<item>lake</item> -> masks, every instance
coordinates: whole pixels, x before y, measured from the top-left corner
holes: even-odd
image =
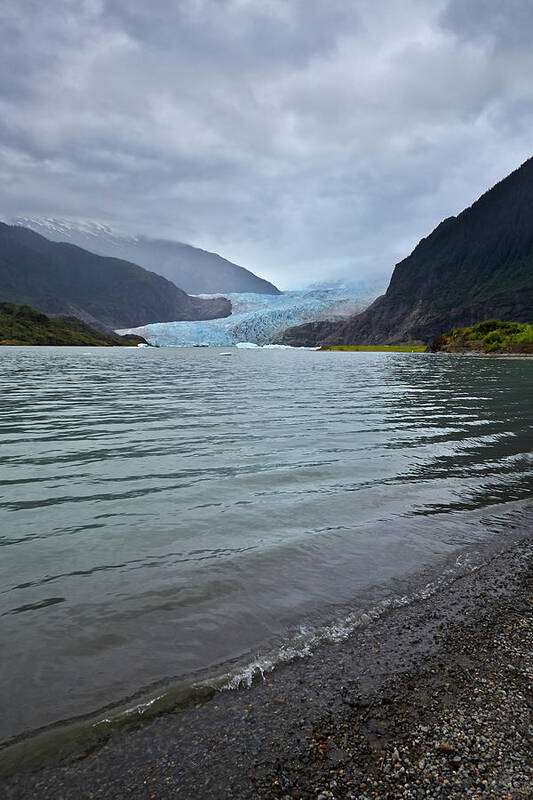
[[[434,591],[461,571],[471,569],[504,539],[531,531],[533,472],[533,359],[418,354],[317,352],[304,350],[230,349],[227,357],[217,348],[13,348],[0,348],[0,626],[2,715],[0,737],[4,740],[62,720],[76,719],[109,706],[136,707],[174,686],[188,686],[200,680],[233,687],[284,660],[313,651],[323,641],[339,639],[397,603],[416,602],[417,593]]]

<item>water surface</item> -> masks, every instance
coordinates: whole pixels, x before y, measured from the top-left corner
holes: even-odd
[[[222,358],[218,349],[1,348],[0,354],[0,626],[2,714],[0,740],[87,713],[157,685],[239,670],[321,630],[342,629],[343,621],[405,591],[406,581],[428,569],[445,569],[459,552],[531,527],[533,415],[533,360],[415,354],[237,350]]]

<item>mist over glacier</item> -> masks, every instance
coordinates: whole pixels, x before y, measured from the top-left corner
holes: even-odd
[[[286,328],[309,321],[347,317],[364,309],[385,288],[380,284],[354,283],[349,285],[319,286],[299,291],[289,291],[277,296],[248,293],[231,293],[224,295],[232,302],[232,315],[226,318],[191,322],[156,322],[136,328],[122,329],[118,333],[135,333],[144,337],[150,344],[160,346],[233,346],[242,342],[249,342],[259,345],[273,344]]]

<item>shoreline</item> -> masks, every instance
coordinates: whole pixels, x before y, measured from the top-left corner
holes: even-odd
[[[315,348],[319,352],[376,352],[399,353],[411,353],[437,355],[470,356],[479,356],[495,358],[533,358],[533,353],[529,352],[488,352],[478,349],[467,348],[463,349],[437,350],[431,350],[430,345],[426,346],[392,345],[335,345],[327,346],[323,345]]]
[[[515,685],[523,680],[521,663],[509,671],[509,655],[501,665],[502,654],[513,651],[518,662],[525,657],[519,646],[533,635],[527,584],[533,545],[531,539],[522,539],[490,557],[484,564],[416,605],[397,608],[342,643],[325,645],[311,657],[280,667],[250,688],[218,693],[211,701],[113,732],[105,744],[63,757],[57,755],[40,769],[14,774],[2,784],[4,798],[88,797],[219,798],[314,798],[419,797],[430,786],[444,797],[466,797],[470,782],[490,770],[472,767],[465,782],[465,767],[475,762],[457,749],[466,724],[462,722],[449,743],[438,716],[453,714],[453,710],[464,706],[461,716],[473,728],[479,704],[485,720],[491,704],[482,699],[500,691],[511,701],[505,723],[518,729],[526,711],[517,711]],[[525,796],[519,788],[493,794],[480,783],[479,797]],[[406,781],[417,791],[391,795]],[[461,794],[453,794],[455,777],[461,780]],[[521,744],[512,755],[522,764]],[[439,750],[438,737],[453,750]],[[438,773],[436,785],[425,772]],[[415,761],[413,751],[427,753]],[[487,674],[497,678],[490,688]],[[503,769],[504,757],[493,769]],[[501,738],[500,749],[509,743]]]

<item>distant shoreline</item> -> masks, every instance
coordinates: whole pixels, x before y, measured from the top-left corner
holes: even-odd
[[[421,353],[437,355],[478,356],[497,358],[533,358],[533,353],[507,352],[508,353],[494,352],[488,353],[482,350],[469,349],[459,349],[451,351],[431,351],[427,346],[393,345],[355,345],[351,346],[347,345],[336,345],[318,347],[316,351],[331,351],[340,352],[344,351],[355,352],[387,352],[410,353]]]
[[[318,348],[318,351],[334,351],[338,352],[342,351],[359,352],[410,352],[423,353],[428,351],[426,345],[329,345],[325,345]]]

